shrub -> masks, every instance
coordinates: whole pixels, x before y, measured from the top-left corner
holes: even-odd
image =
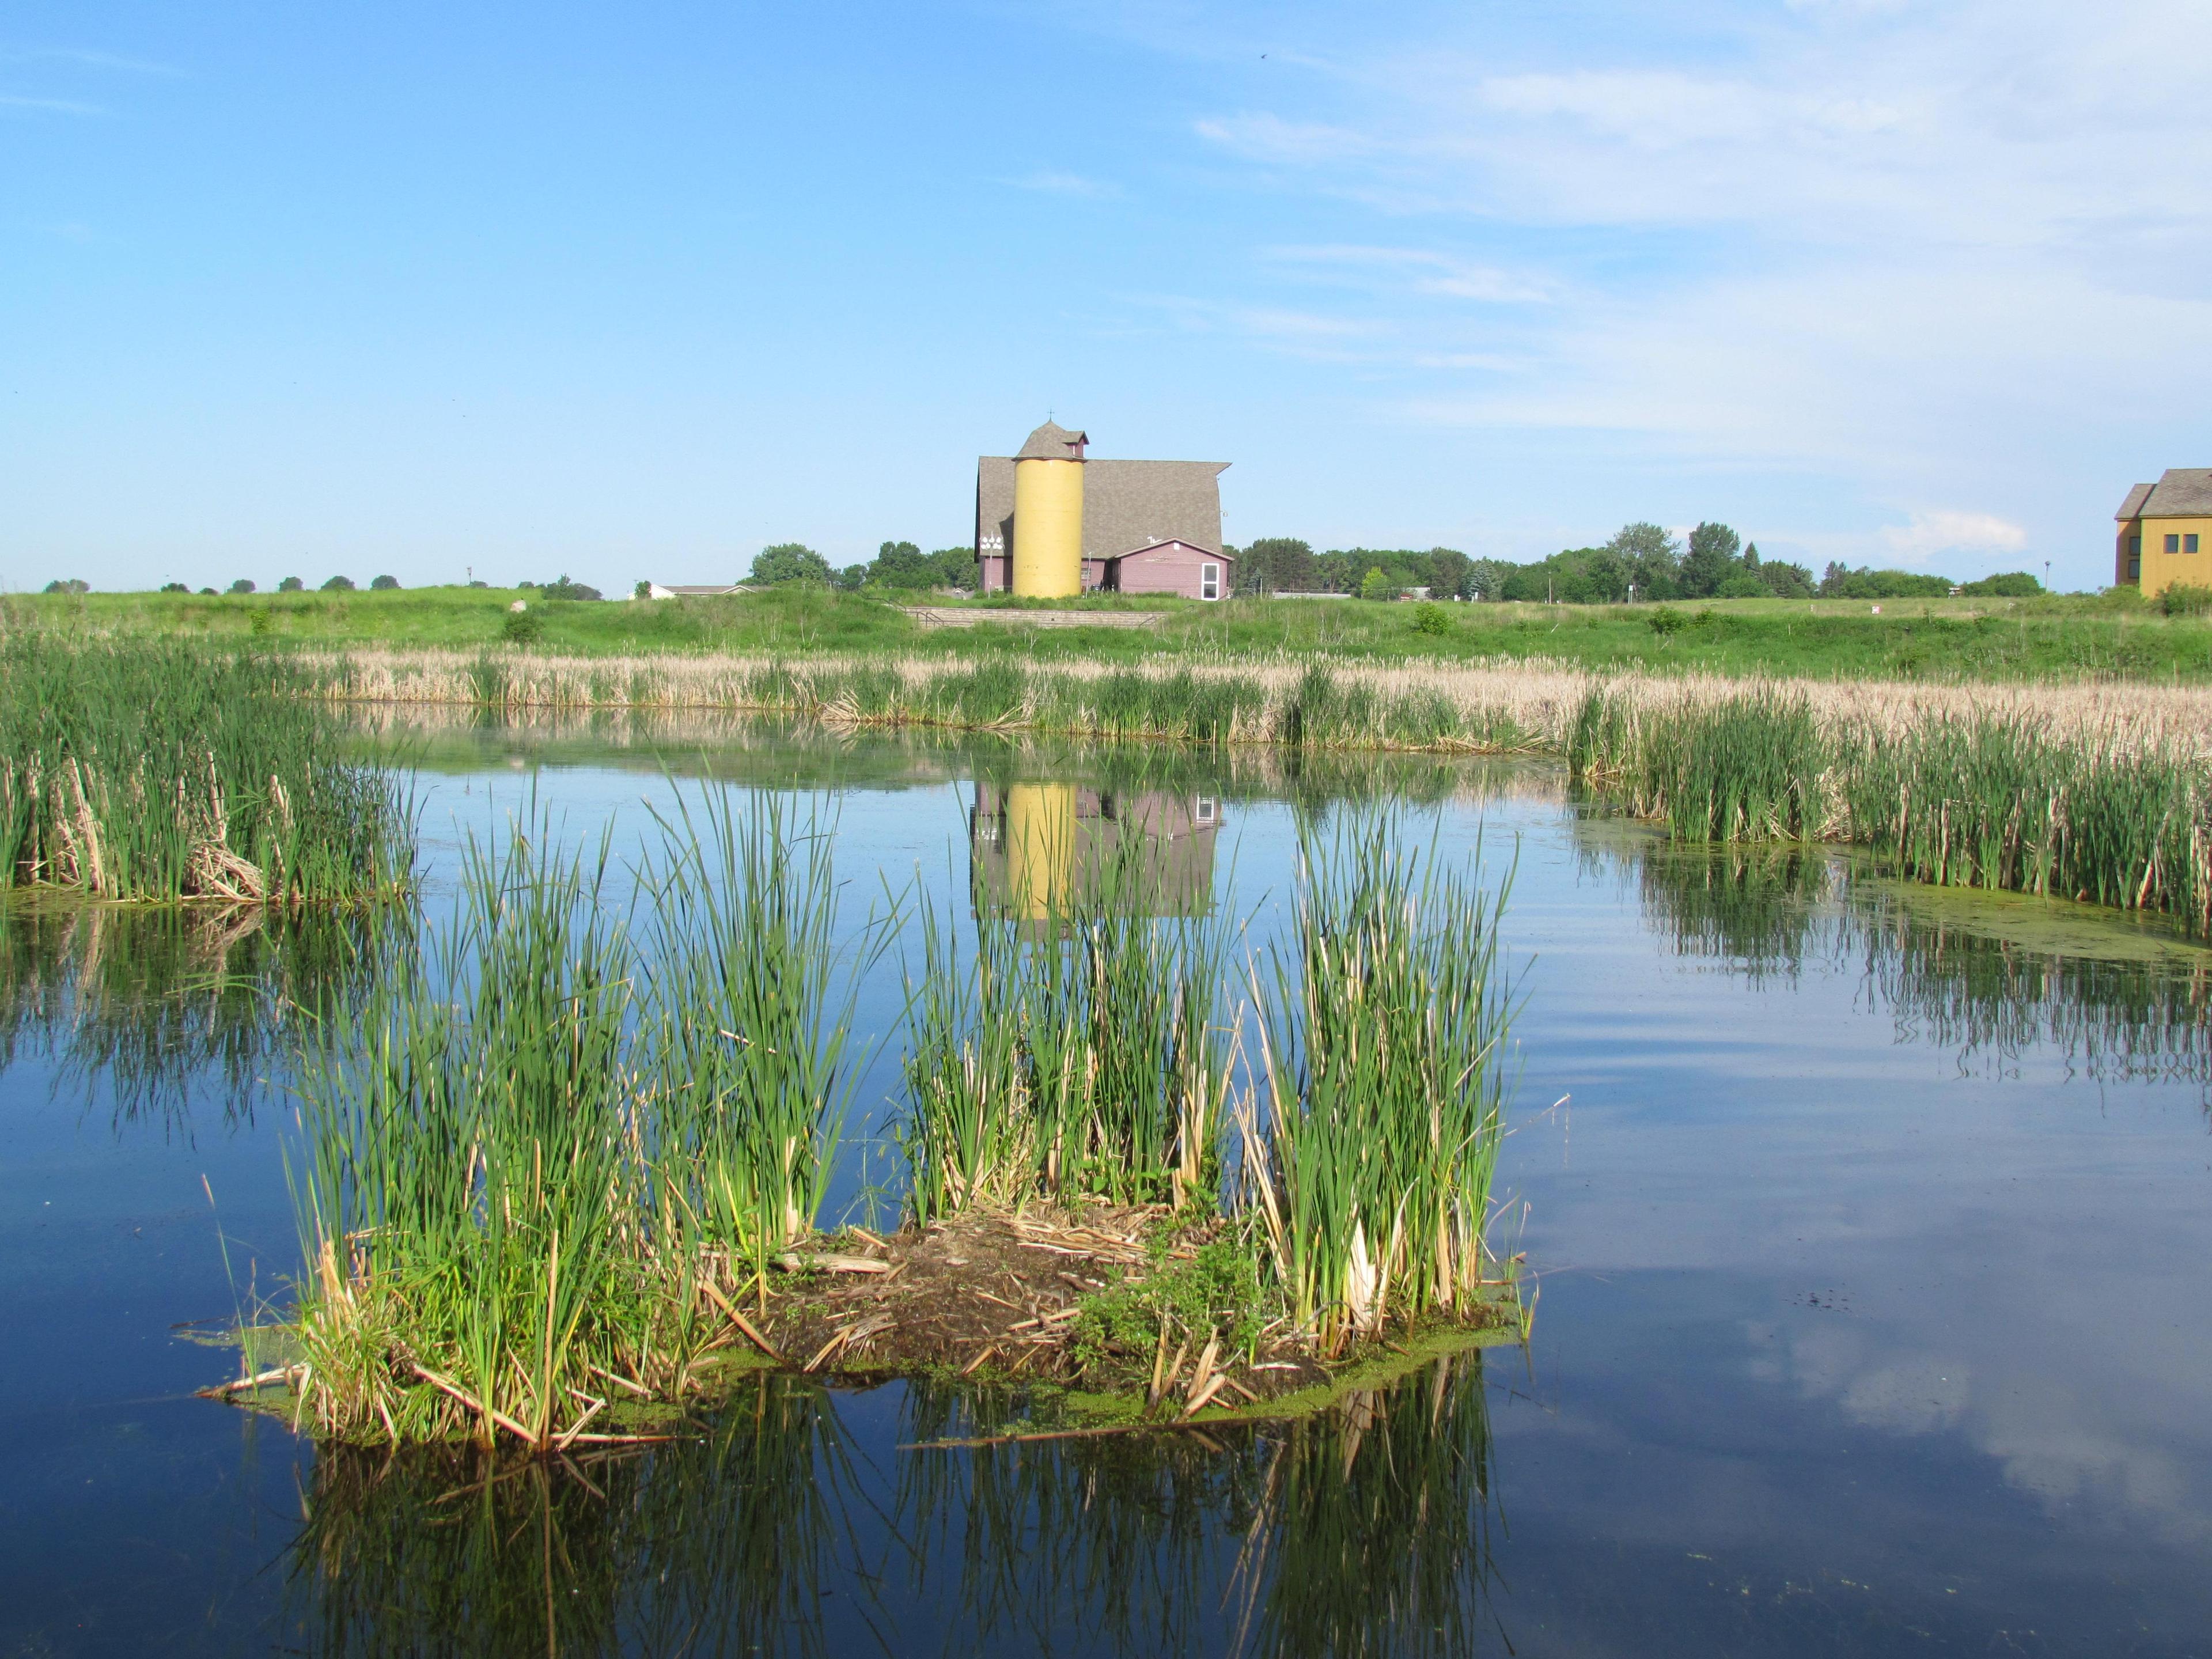
[[[544,625],[542,614],[527,610],[514,610],[508,612],[503,620],[500,636],[507,642],[519,645],[534,644],[543,637]]]
[[[160,591],[164,593],[173,593],[187,594],[191,591],[186,584],[176,581],[171,581],[163,584]]]
[[[277,591],[281,593],[300,592],[304,591],[305,584],[301,578],[295,575],[285,577],[280,580]]]
[[[2166,588],[2157,597],[2158,608],[2163,615],[2170,617],[2203,615],[2212,611],[2212,587],[2190,585],[2174,585]]]
[[[2033,574],[2024,572],[1997,574],[1961,585],[1957,592],[1963,596],[1984,597],[2035,597],[2045,592],[2041,584]]]
[[[1716,591],[1716,597],[1725,599],[1761,599],[1771,596],[1770,588],[1761,578],[1747,574],[1740,574],[1729,577],[1721,583]]]
[[[649,598],[652,586],[650,580],[641,580],[635,584],[633,592],[633,599],[642,600]]]
[[[486,581],[480,580],[470,580],[466,585],[468,588],[478,590],[488,588],[489,585]]]
[[[396,577],[387,574],[380,574],[373,579],[370,585],[371,590],[380,592],[398,591],[400,585]]]
[[[554,600],[599,601],[603,597],[599,589],[573,580],[564,574],[557,580],[550,584],[524,583],[524,586],[535,588],[544,599]]]
[[[204,586],[198,592],[201,596],[212,597],[217,596],[216,590],[211,586]]]
[[[321,585],[322,592],[355,592],[356,585],[348,577],[342,575],[334,575]]]
[[[1650,613],[1647,621],[1653,632],[1662,640],[1669,638],[1687,624],[1687,619],[1679,611],[1662,605],[1656,608]]]
[[[1437,603],[1425,602],[1415,607],[1412,625],[1415,632],[1430,636],[1443,636],[1450,631],[1450,617],[1444,607]]]
[[[240,578],[230,584],[228,592],[234,595],[248,595],[257,592],[256,583],[250,579]]]
[[[50,594],[81,594],[89,592],[89,584],[79,579],[64,579],[50,581],[44,591]]]

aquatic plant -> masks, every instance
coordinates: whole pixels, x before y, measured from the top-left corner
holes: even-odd
[[[608,843],[564,851],[541,816],[514,825],[497,849],[467,844],[455,910],[362,998],[327,1021],[305,1075],[293,1173],[306,1268],[294,1314],[299,1407],[325,1435],[423,1440],[464,1429],[487,1445],[504,1433],[540,1450],[599,1440],[586,1425],[623,1395],[681,1399],[696,1362],[775,1250],[813,1228],[851,1075],[847,1062],[851,998],[836,999],[835,891],[823,835],[772,797],[754,797],[743,812],[711,796],[670,821],[637,885],[646,919],[612,902]]]
[[[1844,709],[1819,717],[1808,698],[1758,687],[1723,701],[1639,704],[1602,685],[1584,696],[1566,749],[1576,775],[1617,796],[1632,813],[1664,820],[1676,836],[1694,840],[1834,839],[1869,847],[1914,881],[2063,897],[2169,914],[2201,933],[2212,932],[2212,771],[2166,737],[2123,730],[2057,732],[2028,713],[1931,712],[1904,726]]]
[[[1492,892],[1428,850],[1407,848],[1388,813],[1361,808],[1302,827],[1291,944],[1271,951],[1267,982],[1254,986],[1261,1008],[1262,1103],[1248,1097],[1240,1113],[1245,1202],[1260,1220],[1269,1260],[1297,1324],[1315,1334],[1328,1353],[1388,1320],[1465,1309],[1477,1298],[1486,1274],[1485,1231],[1506,1089],[1504,1046],[1510,1024],[1509,988],[1498,961],[1498,919],[1511,881]]]
[[[980,1200],[1016,1204],[1030,1195],[1098,1196],[1122,1203],[1210,1200],[1217,1185],[1230,1066],[1222,982],[1228,927],[1218,915],[1168,915],[1141,837],[1101,850],[1078,849],[1072,806],[1064,820],[1044,815],[1016,822],[1008,833],[1044,842],[1018,861],[1011,915],[983,914],[971,939],[923,899],[920,971],[910,970],[911,1034],[904,1060],[910,1110],[900,1133],[913,1176],[908,1204],[919,1219],[950,1214]]]
[[[321,694],[325,673],[295,658],[155,639],[83,640],[29,631],[0,631],[0,886],[58,886],[109,899],[264,902],[360,898],[394,891],[412,878],[413,814],[394,775],[354,754]]]

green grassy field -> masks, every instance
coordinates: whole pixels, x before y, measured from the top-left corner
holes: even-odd
[[[514,599],[525,598],[542,629],[536,644],[565,653],[896,651],[960,658],[1013,653],[1039,660],[1324,657],[1364,662],[1538,656],[1578,665],[1840,678],[2212,681],[2212,628],[2204,618],[2166,618],[2125,591],[2101,596],[1884,601],[1877,616],[1867,601],[1720,600],[1659,606],[1379,604],[1355,601],[1240,599],[1212,605],[1165,599],[1092,598],[1042,606],[1006,600],[950,600],[916,596],[923,603],[984,610],[993,620],[972,628],[926,628],[885,599],[798,587],[706,600],[547,602],[518,591],[444,587],[398,592],[209,596],[134,593],[13,597],[3,601],[9,620],[60,629],[321,644],[465,647],[501,641]],[[1021,617],[1035,609],[1158,611],[1161,623],[1140,629],[1030,628]]]

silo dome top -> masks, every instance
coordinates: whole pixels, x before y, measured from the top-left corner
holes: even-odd
[[[1016,457],[1017,460],[1031,459],[1082,459],[1088,434],[1079,431],[1070,432],[1049,420],[1030,434]]]

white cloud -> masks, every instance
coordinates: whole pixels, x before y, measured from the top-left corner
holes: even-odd
[[[2161,0],[1968,0],[1919,7],[1825,0],[1747,15],[1735,31],[1617,48],[1596,62],[1588,38],[1507,39],[1490,20],[1460,22],[1458,37],[1389,42],[1290,89],[1281,107],[1218,114],[1196,127],[1216,153],[1262,168],[1271,198],[1303,185],[1340,225],[1364,209],[1389,231],[1307,250],[1302,269],[1367,275],[1347,313],[1394,319],[1410,381],[1395,404],[1401,418],[1633,436],[1649,458],[1788,471],[1823,481],[1838,532],[1894,502],[1977,496],[1988,512],[1928,511],[1865,540],[1898,557],[2088,546],[2124,484],[2180,459],[2202,427],[2197,390],[2212,374],[2212,125],[2203,121],[2200,64],[2212,56],[2212,9]],[[1543,301],[1507,320],[1429,307]],[[1278,246],[1261,269],[1279,280],[1302,256]]]
[[[1880,533],[1881,540],[1894,556],[1909,562],[1922,562],[1938,554],[1949,552],[2014,553],[2026,550],[2029,539],[2026,527],[1990,514],[1948,510],[1913,512],[1907,526],[1885,527]]]

